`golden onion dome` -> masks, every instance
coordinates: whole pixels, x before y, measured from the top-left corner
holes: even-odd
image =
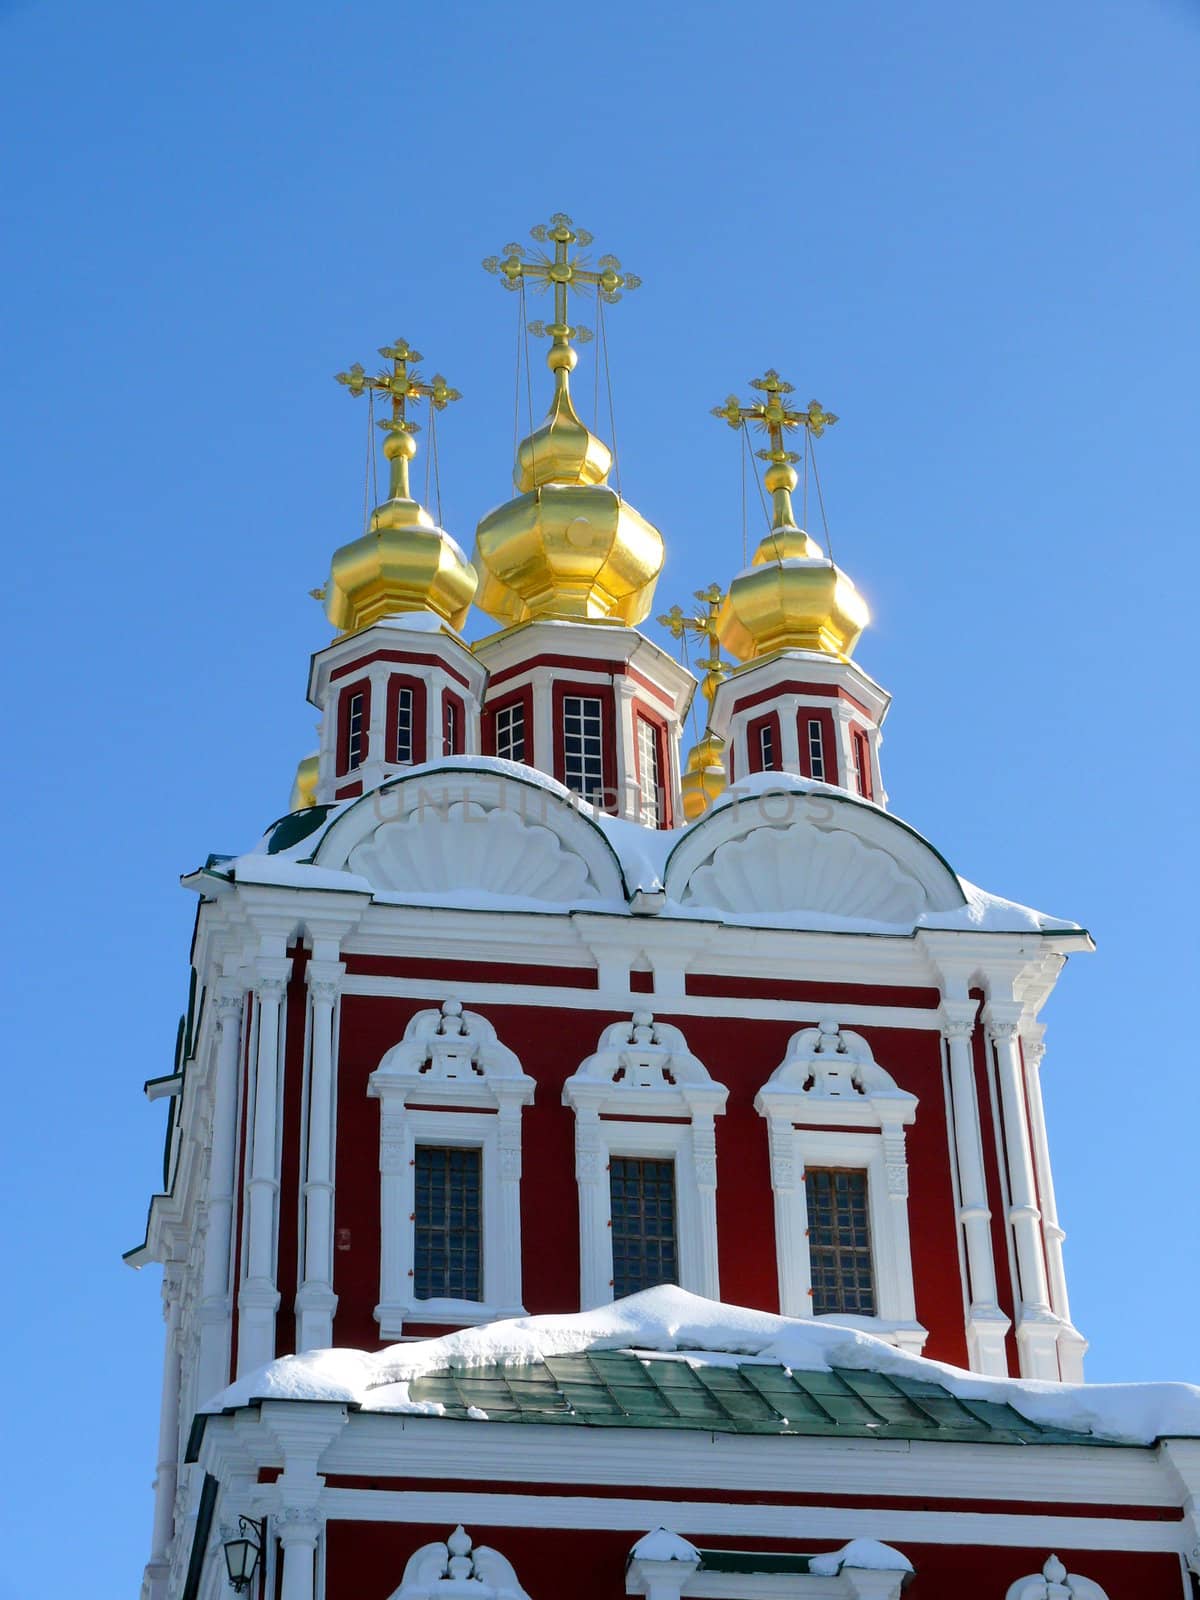
[[[683,808],[686,821],[691,822],[699,818],[728,787],[728,774],[723,759],[724,741],[709,728],[700,741],[690,750],[681,783]]]
[[[634,626],[649,614],[665,551],[661,534],[606,482],[612,461],[609,448],[582,423],[572,404],[568,376],[578,360],[574,348],[557,338],[547,357],[556,382],[551,406],[544,423],[518,446],[514,478],[519,495],[485,516],[477,528],[475,559],[481,575],[477,604],[495,618],[509,625],[535,618],[617,621]]]
[[[416,425],[405,417],[406,402],[426,398],[435,412],[460,396],[438,375],[428,384],[408,365],[422,359],[403,339],[379,351],[393,362],[393,370],[371,379],[359,365],[337,376],[353,395],[376,389],[392,396],[393,417],[378,424],[385,432],[383,450],[390,467],[389,497],[372,511],[365,534],[335,551],[324,595],[326,613],[331,623],[342,632],[354,632],[398,612],[431,611],[456,630],[461,628],[478,586],[477,572],[461,547],[410,494],[410,465],[416,454]]]
[[[318,780],[319,752],[314,752],[299,761],[289,804],[289,814],[313,807],[316,802],[316,789]]]

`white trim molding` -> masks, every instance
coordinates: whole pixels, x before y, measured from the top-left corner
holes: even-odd
[[[609,1164],[614,1155],[658,1157],[675,1161],[680,1286],[708,1298],[720,1298],[717,1251],[715,1117],[724,1113],[728,1091],[689,1050],[682,1032],[639,1009],[628,1022],[612,1024],[603,1031],[597,1049],[563,1085],[563,1102],[574,1110],[576,1119],[576,1170],[580,1205],[581,1305],[585,1310],[611,1301],[613,1285]]]
[[[1017,1580],[1006,1590],[1006,1600],[1109,1600],[1106,1591],[1092,1579],[1068,1573],[1059,1558],[1052,1553],[1044,1564],[1041,1573]]]
[[[407,1562],[401,1583],[389,1600],[529,1600],[510,1562],[497,1551],[487,1546],[476,1546],[460,1523],[444,1542],[434,1542],[418,1548]]]
[[[485,1019],[450,998],[440,1008],[418,1012],[407,1025],[403,1039],[388,1051],[368,1081],[368,1094],[381,1100],[381,1260],[380,1301],[374,1312],[384,1338],[400,1338],[405,1321],[475,1323],[522,1314],[520,1221],[521,1109],[534,1098],[535,1083]],[[416,1300],[413,1282],[414,1151],[417,1144],[474,1145],[482,1151],[483,1257],[483,1300]]]
[[[866,1171],[877,1310],[875,1317],[835,1316],[828,1319],[864,1329],[919,1355],[928,1333],[916,1319],[908,1212],[908,1171],[905,1130],[916,1119],[917,1098],[901,1088],[875,1060],[867,1040],[829,1018],[792,1036],[784,1060],[755,1098],[755,1108],[768,1122],[781,1311],[787,1316],[812,1316],[812,1289],[805,1176],[808,1165],[857,1168]]]

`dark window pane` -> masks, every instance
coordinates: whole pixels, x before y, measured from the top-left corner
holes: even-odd
[[[809,1167],[805,1175],[809,1241],[813,1314],[844,1313],[871,1317],[876,1311],[869,1222],[867,1175],[863,1170],[821,1169]]]
[[[678,1261],[674,1161],[658,1159],[612,1157],[609,1168],[611,1205],[614,1298],[618,1298],[661,1283],[678,1283]]]
[[[414,1292],[416,1299],[449,1298],[480,1301],[482,1297],[481,1151],[477,1148],[416,1146],[414,1164]]]

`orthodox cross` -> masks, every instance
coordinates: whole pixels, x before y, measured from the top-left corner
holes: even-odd
[[[399,337],[393,344],[380,348],[378,353],[392,364],[392,369],[370,377],[359,362],[335,376],[355,397],[367,392],[387,394],[391,398],[392,415],[377,424],[388,436],[383,449],[391,465],[390,498],[410,498],[408,477],[409,465],[416,452],[414,436],[420,425],[407,417],[407,403],[427,399],[433,412],[444,410],[448,404],[461,398],[460,392],[450,386],[442,375],[436,373],[430,382],[423,381],[416,366],[424,357],[404,339]]]
[[[571,326],[568,321],[568,292],[594,288],[600,302],[616,303],[624,289],[632,291],[641,285],[640,277],[622,271],[619,260],[610,253],[600,257],[593,268],[582,251],[594,241],[589,231],[576,227],[568,216],[556,212],[548,224],[531,228],[531,236],[540,246],[553,245],[553,254],[543,248],[530,250],[518,243],[505,244],[502,254],[484,259],[484,269],[498,276],[505,289],[519,290],[527,281],[539,290],[554,288],[554,320],[551,324],[530,323],[530,331],[549,334],[559,346],[587,332]]]
[[[765,480],[775,502],[774,526],[780,527],[793,524],[790,494],[798,482],[793,467],[802,457],[785,448],[785,435],[800,427],[804,428],[809,439],[819,437],[839,420],[836,415],[828,412],[814,399],[803,409],[789,406],[785,397],[794,392],[794,386],[781,378],[775,369],[768,369],[762,378],[751,380],[751,386],[766,397],[743,406],[735,395],[729,395],[723,405],[712,409],[712,414],[736,430],[749,421],[768,436],[769,448],[756,451],[756,457],[768,463]]]
[[[728,664],[721,658],[717,630],[717,620],[726,594],[714,583],[703,590],[695,592],[694,598],[705,608],[697,615],[689,615],[677,604],[658,617],[659,624],[668,630],[674,638],[684,640],[688,633],[699,635],[704,641],[708,653],[697,660],[697,666],[705,671],[700,690],[711,706],[718,685],[729,672]]]

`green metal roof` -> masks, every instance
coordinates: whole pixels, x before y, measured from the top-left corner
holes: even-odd
[[[1016,1444],[1113,1444],[1090,1434],[1040,1426],[1003,1403],[959,1399],[937,1383],[850,1369],[810,1372],[751,1362],[732,1367],[658,1358],[621,1351],[549,1356],[540,1364],[452,1368],[411,1381],[411,1399],[441,1403],[449,1418],[468,1419],[468,1407],[482,1410],[491,1421],[685,1429],[764,1435],[799,1435]]]

